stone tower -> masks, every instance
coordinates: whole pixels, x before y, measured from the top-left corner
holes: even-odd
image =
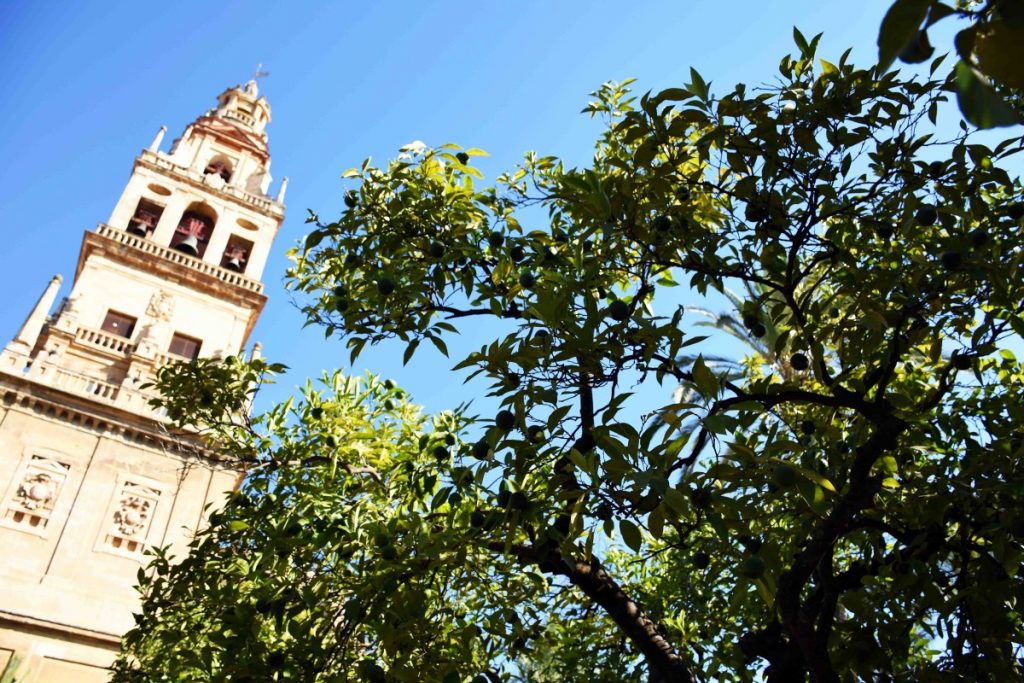
[[[165,127],[137,158],[127,184],[108,221],[85,233],[71,290],[53,314],[62,279],[54,276],[18,333],[0,354],[0,681],[86,683],[105,680],[121,634],[131,627],[138,600],[133,586],[148,547],[168,544],[180,550],[203,520],[241,480],[238,468],[188,435],[169,432],[162,415],[147,404],[151,396],[142,388],[160,366],[174,360],[240,354],[266,301],[260,277],[284,213],[285,178],[275,198],[268,197],[270,160],[265,129],[270,119],[270,107],[253,82],[223,91],[215,107],[189,125],[167,153],[160,149]]]

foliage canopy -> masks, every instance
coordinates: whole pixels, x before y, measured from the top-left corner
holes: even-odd
[[[1008,346],[1024,332],[1020,184],[1002,168],[1022,140],[980,145],[966,126],[941,140],[934,124],[955,76],[922,79],[815,59],[816,43],[795,32],[799,54],[781,60],[778,85],[715,95],[696,71],[687,85],[633,99],[625,84],[604,84],[584,111],[606,122],[591,165],[579,169],[537,154],[483,188],[472,148],[411,146],[384,168],[367,163],[345,175],[360,181],[336,221],[320,221],[294,255],[291,280],[310,322],[344,338],[354,358],[367,344],[400,339],[409,363],[424,339],[447,353],[446,338],[479,325],[494,339],[456,364],[460,375],[485,377],[501,412],[475,423],[463,408],[424,418],[393,383],[329,376],[298,399],[247,420],[237,418],[263,362],[170,366],[160,376],[167,406],[251,463],[248,480],[178,565],[160,553],[143,581],[144,611],[126,640],[117,680],[618,681],[753,680],[759,670],[771,681],[1014,679],[1020,677],[1024,477],[1022,367]],[[692,327],[683,302],[726,291],[747,292],[735,316],[753,337],[771,342],[770,355],[751,352],[740,375],[725,377],[700,352],[713,346]],[[642,391],[667,397],[652,414],[634,409]],[[205,379],[208,371],[235,373],[235,384]],[[676,383],[687,389],[685,402],[668,398]],[[212,397],[196,411],[197,383]]]

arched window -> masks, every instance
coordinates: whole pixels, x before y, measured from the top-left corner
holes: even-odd
[[[172,237],[170,247],[193,256],[202,257],[208,244],[217,219],[217,214],[211,207],[200,202],[193,202],[185,211]]]
[[[208,163],[204,170],[204,175],[217,175],[226,182],[230,181],[232,173],[232,164],[230,160],[223,155],[215,155]]]

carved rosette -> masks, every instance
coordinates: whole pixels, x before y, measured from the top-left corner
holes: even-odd
[[[169,322],[174,310],[174,299],[165,291],[161,290],[153,294],[147,308],[146,312],[148,316],[156,320],[164,322]]]
[[[132,495],[127,495],[119,503],[119,507],[114,514],[114,523],[118,531],[125,536],[137,537],[147,528],[152,506],[151,501]]]
[[[55,498],[57,483],[51,474],[42,472],[28,474],[19,486],[13,503],[27,511],[35,511],[41,509],[51,510]]]
[[[102,540],[104,549],[116,553],[137,556],[143,551],[161,493],[160,490],[126,480],[118,490],[110,508],[109,516],[110,524]]]
[[[56,460],[40,456],[32,456],[26,465],[19,482],[12,492],[3,509],[3,523],[39,533],[45,528],[54,509],[68,474],[70,466]]]

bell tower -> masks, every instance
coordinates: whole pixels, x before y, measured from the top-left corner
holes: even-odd
[[[170,545],[181,554],[192,532],[241,480],[241,469],[190,434],[170,432],[164,416],[147,404],[152,395],[144,386],[161,366],[172,361],[240,354],[266,301],[260,279],[274,238],[283,220],[286,178],[272,198],[267,129],[270,106],[253,80],[220,93],[216,106],[191,123],[165,153],[161,148],[166,128],[136,157],[130,178],[107,223],[85,233],[71,288],[54,312],[63,279],[55,275],[22,326],[0,354],[0,682],[104,682],[121,634],[131,626],[138,601],[134,586],[148,547]]]

